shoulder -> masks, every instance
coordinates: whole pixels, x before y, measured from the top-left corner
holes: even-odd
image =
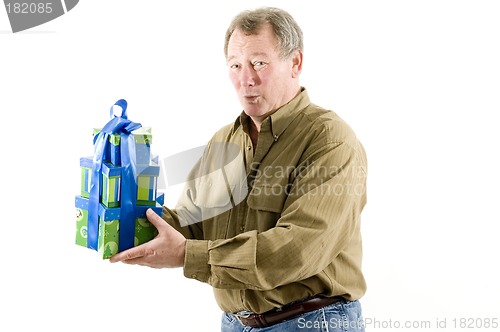
[[[239,126],[234,122],[226,125],[216,131],[210,139],[205,149],[204,154],[206,159],[210,155],[211,157],[222,158],[222,156],[234,156],[238,154],[240,150],[239,137],[242,131],[240,126]]]
[[[210,141],[213,142],[226,142],[230,141],[232,136],[233,136],[238,132],[238,128],[239,128],[235,123],[231,123],[224,126],[215,132],[212,137]]]
[[[349,160],[359,166],[362,171],[366,174],[367,166],[367,159],[366,152],[362,144],[358,139],[353,128],[334,111],[328,110],[314,104],[311,104],[301,112],[301,120],[307,129],[308,133],[307,148],[304,154],[308,156],[327,155],[332,160],[347,162]]]
[[[308,127],[309,127],[310,133],[314,135],[317,139],[321,140],[326,144],[345,144],[357,149],[359,142],[354,131],[348,123],[341,118],[338,114],[331,110],[328,110],[315,104],[311,103],[301,112],[298,120]]]

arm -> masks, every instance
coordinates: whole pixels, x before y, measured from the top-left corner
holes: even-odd
[[[203,239],[203,233],[202,224],[200,223],[189,225],[182,225],[180,221],[176,210],[170,209],[163,205],[162,219],[170,225],[177,231],[183,235],[187,239]]]

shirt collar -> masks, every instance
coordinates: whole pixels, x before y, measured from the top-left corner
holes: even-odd
[[[292,121],[299,113],[299,112],[305,108],[311,103],[307,92],[305,88],[301,87],[300,93],[287,103],[281,107],[264,120],[263,123],[270,120],[272,135],[277,139],[284,131]],[[239,127],[242,126],[245,131],[248,132],[247,127],[249,115],[248,117],[243,110],[240,115],[236,120],[232,129],[235,130]]]

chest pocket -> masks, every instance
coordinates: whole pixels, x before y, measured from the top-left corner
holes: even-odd
[[[281,214],[286,199],[288,195],[288,186],[278,183],[254,186],[250,192],[247,200],[248,206],[252,209],[260,211],[266,211]]]
[[[247,230],[256,230],[260,233],[275,227],[282,214],[284,203],[287,197],[283,191],[279,191],[275,185],[273,193],[272,188],[274,187],[266,186],[255,186],[251,190],[247,199],[248,211],[247,225],[246,226]]]
[[[290,171],[281,167],[274,167],[269,165],[258,168],[253,175],[255,176],[247,201],[250,208],[255,210],[272,212],[281,214],[284,204],[290,193],[290,186],[289,182],[290,178]]]

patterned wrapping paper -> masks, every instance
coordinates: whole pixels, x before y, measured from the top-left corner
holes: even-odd
[[[149,241],[157,235],[157,229],[146,219],[146,211],[150,208],[156,213],[161,216],[164,195],[157,192],[157,179],[160,173],[160,168],[157,163],[157,157],[152,159],[151,152],[152,135],[150,127],[144,128],[139,124],[129,120],[126,112],[127,102],[121,98],[110,109],[111,120],[101,129],[94,129],[94,156],[80,158],[81,176],[81,186],[80,195],[75,197],[76,217],[76,244],[85,247],[98,251],[103,259],[109,258],[116,253]],[[122,116],[115,116],[113,108],[116,105],[122,108]]]
[[[120,208],[108,208],[101,204],[99,208],[99,231],[98,250],[99,254],[103,259],[107,259],[118,252],[119,242],[119,232],[120,212]],[[136,209],[137,216],[135,226],[134,247],[152,240],[157,234],[157,229],[146,219],[146,212],[148,208],[152,208],[158,215],[161,215],[164,198],[163,192],[157,197],[155,206],[137,206]],[[88,205],[88,199],[80,196],[75,196],[76,216],[76,244],[87,248]]]

